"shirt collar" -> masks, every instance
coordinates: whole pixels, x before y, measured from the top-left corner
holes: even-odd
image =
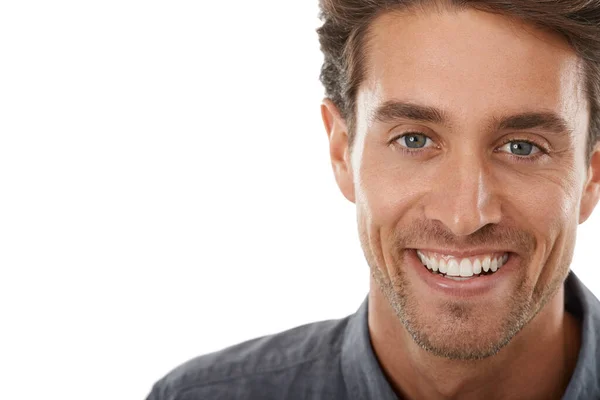
[[[341,367],[349,398],[354,399],[368,399],[393,400],[397,399],[376,358],[371,345],[368,324],[368,295],[355,314],[351,316],[347,326],[341,352]]]

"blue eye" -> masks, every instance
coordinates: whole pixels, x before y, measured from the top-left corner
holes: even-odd
[[[502,146],[500,150],[510,153],[517,156],[525,157],[541,152],[540,148],[531,142],[519,140],[514,140],[516,141],[511,141]]]
[[[403,135],[397,139],[397,142],[403,146],[412,149],[416,149],[428,147],[427,145],[431,142],[430,138],[423,134],[413,132],[409,133]]]

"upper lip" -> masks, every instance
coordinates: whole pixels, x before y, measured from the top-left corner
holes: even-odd
[[[446,255],[458,258],[464,258],[476,256],[481,255],[497,253],[510,253],[510,251],[505,249],[478,248],[468,249],[450,249],[430,248],[416,248],[414,249],[423,252],[435,253],[443,255]]]

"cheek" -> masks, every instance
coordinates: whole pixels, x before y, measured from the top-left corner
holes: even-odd
[[[357,201],[361,203],[364,210],[369,213],[369,218],[372,225],[391,228],[397,224],[401,218],[408,218],[410,213],[418,213],[418,207],[414,206],[431,190],[428,186],[429,182],[435,182],[435,174],[431,172],[427,173],[424,169],[412,168],[405,163],[401,163],[390,155],[391,151],[383,149],[383,154],[370,155],[365,151],[365,157],[361,160],[360,167],[356,172],[355,180],[357,197]]]
[[[423,184],[423,178],[408,172],[394,163],[387,160],[379,153],[379,157],[369,156],[365,149],[359,168],[355,170],[355,190],[360,239],[363,251],[371,268],[376,268],[384,279],[391,280],[397,273],[398,261],[395,257],[394,242],[393,237],[403,220],[407,221],[419,212],[414,205],[426,190]]]
[[[505,206],[502,213],[514,220],[516,226],[533,234],[536,239],[536,247],[529,261],[526,273],[531,282],[537,282],[536,286],[543,288],[551,285],[556,279],[564,274],[570,263],[574,248],[577,225],[578,205],[579,196],[576,182],[556,173],[526,177],[513,174],[505,174],[503,189],[505,194],[501,203]]]
[[[380,173],[373,173],[366,171],[362,174],[360,184],[357,190],[359,199],[357,200],[363,213],[363,217],[368,225],[369,229],[377,229],[388,233],[392,233],[395,227],[399,225],[401,219],[407,217],[413,210],[411,209],[412,199],[419,195],[415,191],[410,189],[411,183],[400,180],[396,177],[394,173],[388,170]]]
[[[548,171],[550,172],[526,175],[506,172],[497,174],[500,178],[499,193],[503,206],[503,212],[520,226],[531,231],[543,242],[552,241],[570,227],[576,219],[580,194],[577,188],[576,180],[557,171]]]

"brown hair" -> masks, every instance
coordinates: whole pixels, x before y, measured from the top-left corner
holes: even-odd
[[[327,95],[339,109],[348,126],[350,147],[353,143],[355,123],[355,104],[357,90],[364,77],[365,43],[370,23],[378,16],[388,11],[432,5],[460,9],[469,7],[483,11],[502,14],[520,19],[540,28],[559,33],[567,40],[583,62],[585,77],[585,87],[590,103],[590,126],[587,144],[588,148],[588,163],[595,144],[600,138],[600,0],[541,1],[536,0],[380,0],[320,0],[320,17],[323,23],[317,31],[324,59],[320,77]]]

